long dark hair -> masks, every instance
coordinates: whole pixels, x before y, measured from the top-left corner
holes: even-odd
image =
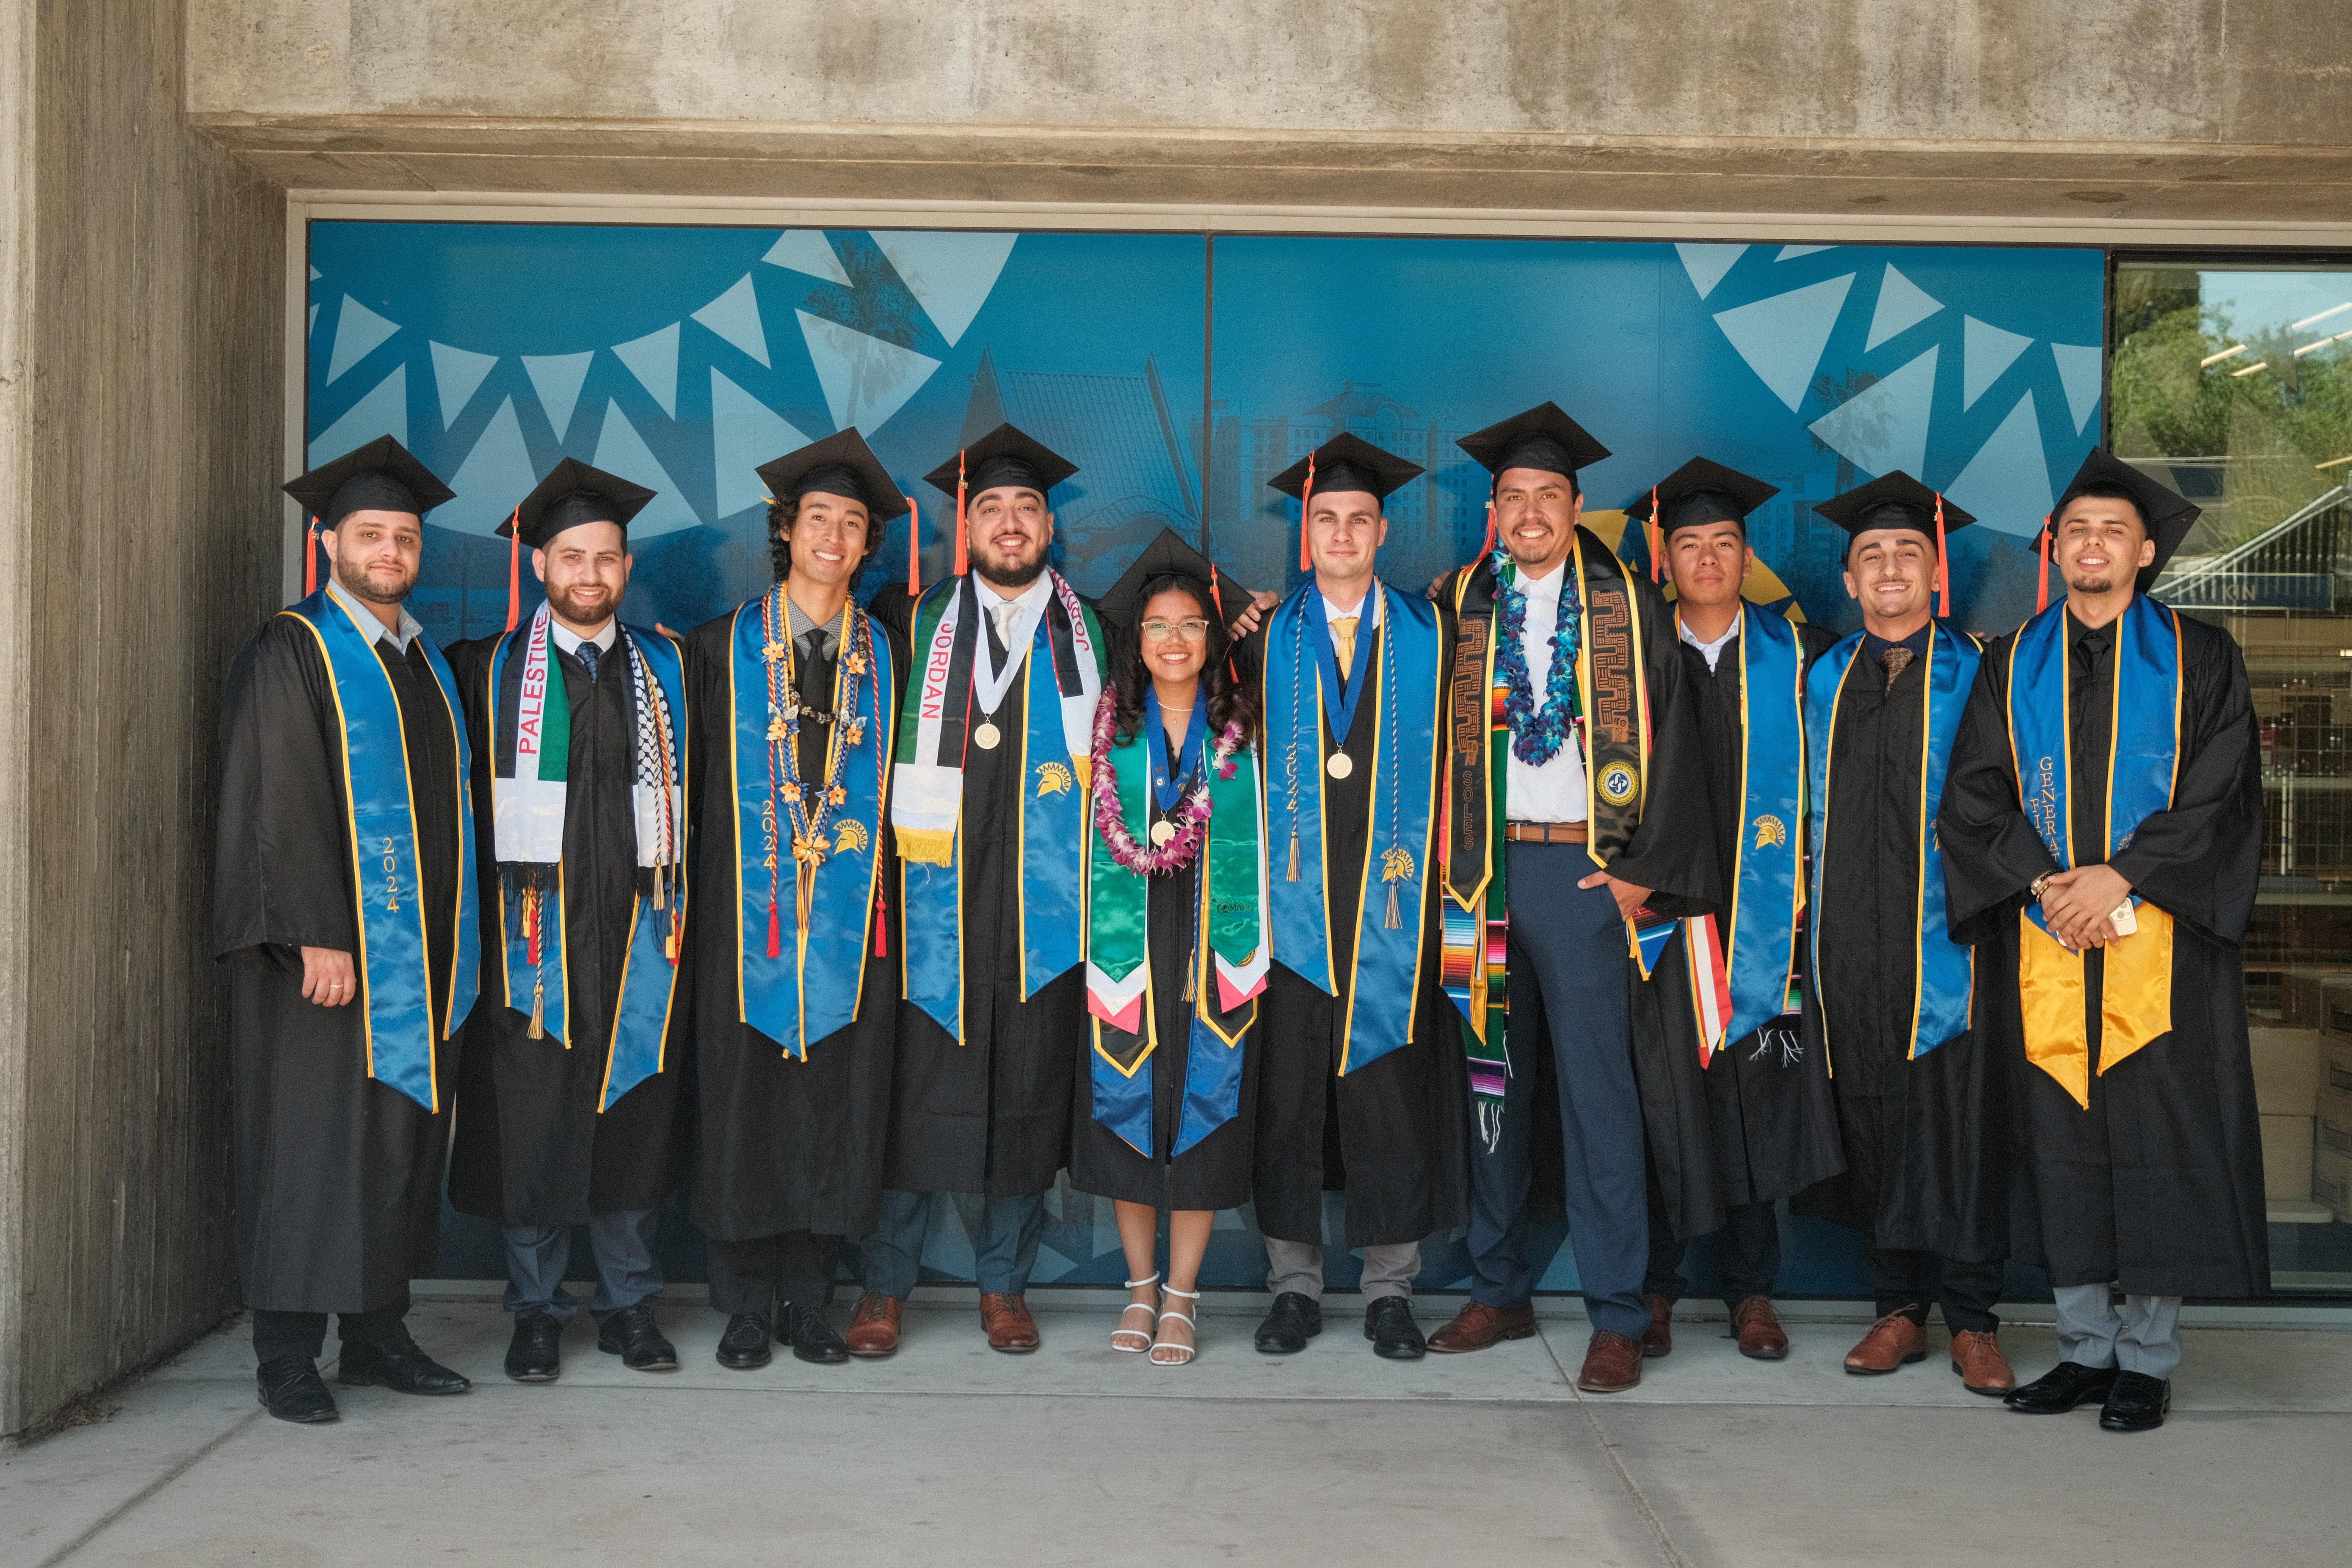
[[[1200,687],[1207,700],[1212,745],[1227,725],[1238,722],[1245,738],[1255,738],[1257,725],[1256,705],[1247,687],[1234,678],[1232,666],[1233,646],[1210,586],[1190,574],[1168,573],[1148,579],[1136,601],[1137,625],[1123,629],[1113,652],[1111,686],[1117,707],[1116,740],[1123,745],[1139,735],[1145,720],[1144,700],[1152,682],[1143,662],[1140,618],[1145,605],[1162,592],[1181,592],[1192,599],[1209,626]]]
[[[784,530],[797,521],[798,506],[809,490],[800,490],[771,500],[767,511],[767,528],[775,582],[783,583],[790,575],[792,560],[791,542]],[[876,522],[870,504],[867,509],[867,528],[864,552],[849,577],[848,584],[853,590],[879,549],[887,526]]]

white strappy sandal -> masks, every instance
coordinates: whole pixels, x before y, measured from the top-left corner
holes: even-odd
[[[1131,1328],[1125,1325],[1126,1313],[1140,1310],[1149,1315],[1154,1310],[1150,1303],[1131,1301],[1121,1310],[1119,1326],[1111,1335],[1111,1348],[1115,1351],[1127,1353],[1144,1353],[1152,1348],[1154,1324],[1144,1328]],[[1157,1272],[1142,1279],[1125,1281],[1126,1288],[1132,1289],[1158,1283],[1160,1276]],[[1130,1339],[1141,1342],[1124,1342]]]
[[[1196,1344],[1178,1344],[1163,1338],[1156,1338],[1150,1348],[1152,1365],[1179,1366],[1191,1363],[1196,1353]],[[1193,1314],[1171,1310],[1160,1312],[1160,1321],[1174,1317],[1193,1328],[1197,1339],[1197,1321]],[[1184,1292],[1171,1287],[1162,1287],[1164,1295],[1198,1302],[1200,1292]],[[1173,1359],[1162,1359],[1160,1353],[1163,1350],[1181,1352]]]

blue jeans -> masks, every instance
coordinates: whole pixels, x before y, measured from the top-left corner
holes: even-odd
[[[1531,1120],[1546,1110],[1535,1103],[1535,1052],[1549,1047],[1553,1055],[1562,1129],[1570,1241],[1593,1327],[1638,1338],[1651,1321],[1643,1287],[1650,1251],[1644,1134],[1632,1058],[1627,942],[1622,919],[1607,886],[1581,889],[1576,883],[1595,868],[1581,846],[1509,843],[1507,847],[1512,1060],[1497,1147],[1472,1138],[1471,1252],[1474,1299],[1493,1307],[1517,1308],[1530,1303],[1536,1276],[1527,1258]]]
[[[651,1246],[656,1210],[617,1212],[593,1216],[587,1226],[597,1270],[598,1287],[591,1304],[592,1315],[600,1322],[612,1312],[655,1299],[665,1283]],[[503,1308],[511,1314],[545,1313],[568,1323],[577,1310],[576,1301],[562,1285],[569,1255],[572,1226],[503,1226],[509,1282],[504,1294]]]
[[[982,1294],[1024,1295],[1034,1268],[1045,1220],[1044,1194],[992,1199],[985,1202],[980,1233],[973,1237],[975,1279]],[[884,1190],[877,1230],[862,1241],[865,1288],[904,1301],[918,1282],[931,1194]]]

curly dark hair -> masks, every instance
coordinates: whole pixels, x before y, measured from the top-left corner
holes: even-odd
[[[1245,739],[1255,739],[1258,720],[1255,701],[1246,685],[1235,679],[1232,667],[1233,646],[1209,584],[1188,574],[1168,573],[1148,579],[1136,601],[1138,615],[1158,594],[1175,590],[1192,599],[1210,626],[1201,681],[1207,701],[1213,740],[1229,724],[1239,722]],[[1121,629],[1113,651],[1111,689],[1116,700],[1116,740],[1123,745],[1139,735],[1144,722],[1144,699],[1152,683],[1142,659],[1140,624]],[[1238,613],[1241,604],[1226,605],[1225,614]]]
[[[803,490],[769,501],[766,524],[775,580],[781,584],[789,577],[792,563],[791,545],[783,526],[787,519],[796,522],[799,503],[810,491]],[[878,552],[887,524],[877,524],[869,507],[865,551],[849,579],[853,588]]]

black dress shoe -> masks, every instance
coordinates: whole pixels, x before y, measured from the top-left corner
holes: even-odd
[[[258,1401],[275,1418],[300,1424],[321,1424],[340,1419],[334,1398],[310,1357],[286,1357],[260,1363],[257,1373]]]
[[[846,1342],[819,1310],[786,1301],[782,1309],[776,1331],[779,1342],[791,1345],[796,1360],[817,1364],[835,1364],[847,1361],[850,1354]]]
[[[514,1381],[525,1383],[550,1383],[560,1375],[562,1322],[549,1312],[530,1312],[518,1316],[504,1363],[505,1374]]]
[[[716,1358],[720,1365],[736,1370],[756,1369],[769,1364],[772,1359],[770,1345],[770,1321],[764,1313],[740,1312],[730,1316],[718,1346]]]
[[[2162,1426],[2169,1408],[2170,1382],[2124,1370],[2119,1372],[2105,1403],[2099,1421],[2102,1429],[2117,1432],[2146,1431]]]
[[[376,1385],[408,1394],[425,1395],[448,1395],[467,1393],[471,1385],[467,1378],[435,1362],[412,1341],[399,1345],[381,1345],[346,1340],[341,1342],[337,1382],[352,1386]]]
[[[2105,1400],[2114,1386],[2118,1374],[2116,1368],[2095,1368],[2063,1360],[2040,1378],[2017,1388],[2005,1396],[2005,1402],[2011,1409],[2029,1414],[2054,1414],[2069,1412],[2086,1400]]]
[[[1308,1340],[1321,1332],[1319,1302],[1301,1293],[1286,1291],[1276,1296],[1268,1315],[1255,1331],[1255,1349],[1262,1354],[1290,1354],[1304,1350]]]
[[[678,1364],[675,1347],[659,1332],[651,1305],[640,1303],[610,1313],[599,1326],[599,1350],[620,1355],[626,1367],[642,1372],[676,1371]]]
[[[1421,1359],[1426,1352],[1426,1342],[1412,1316],[1409,1300],[1397,1295],[1376,1299],[1366,1306],[1364,1338],[1372,1342],[1376,1354],[1385,1359]]]

